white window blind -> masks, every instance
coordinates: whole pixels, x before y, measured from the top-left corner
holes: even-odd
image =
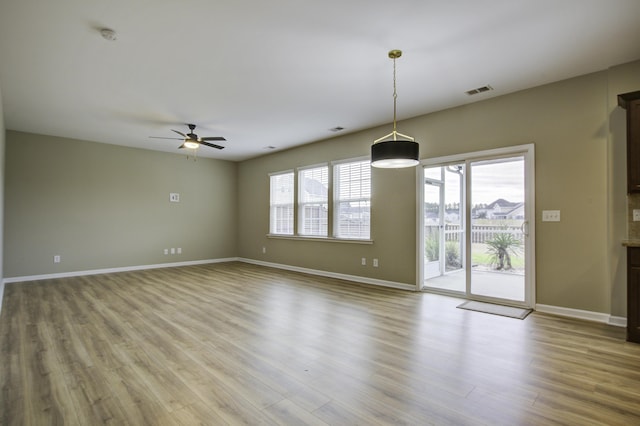
[[[327,165],[318,167],[308,168],[299,170],[298,179],[298,210],[299,214],[298,231],[299,235],[312,236],[322,236],[326,237],[328,234],[328,188],[329,178]]]
[[[370,213],[371,191],[371,168],[369,160],[353,162],[334,165],[334,233],[336,238],[359,239],[370,239]]]
[[[289,172],[270,176],[270,234],[293,235],[294,231],[294,172]]]

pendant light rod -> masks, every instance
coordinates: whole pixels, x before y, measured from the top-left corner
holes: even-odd
[[[375,140],[374,143],[377,143],[387,138],[392,137],[394,141],[398,140],[398,136],[414,141],[415,140],[413,137],[406,135],[397,132],[397,91],[396,74],[397,76],[396,67],[396,59],[402,56],[402,50],[392,50],[388,52],[388,57],[393,60],[393,131],[389,134]]]
[[[414,166],[419,164],[419,145],[412,137],[397,132],[397,95],[396,72],[396,61],[402,54],[402,50],[392,50],[388,52],[388,57],[393,60],[393,132],[375,140],[371,148],[371,166],[381,168],[401,168]]]
[[[391,50],[388,55],[393,61],[393,132],[394,140],[396,140],[396,133],[397,124],[396,126],[397,110],[397,98],[396,75],[396,59],[402,56],[401,50]]]

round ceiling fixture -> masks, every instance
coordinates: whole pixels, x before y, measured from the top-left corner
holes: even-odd
[[[117,36],[114,30],[107,28],[102,28],[100,31],[101,36],[105,39],[109,41],[115,41],[117,37]]]

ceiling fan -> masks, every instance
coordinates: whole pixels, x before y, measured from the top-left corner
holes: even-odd
[[[210,143],[207,141],[227,141],[224,137],[219,136],[209,137],[198,137],[194,132],[196,125],[194,124],[187,124],[190,130],[190,132],[186,134],[176,130],[172,129],[171,130],[179,135],[183,138],[154,137],[150,135],[150,138],[167,139],[183,140],[183,144],[178,148],[180,149],[184,148],[197,149],[200,145],[204,145],[210,147],[218,149],[224,149],[224,147],[216,144]]]

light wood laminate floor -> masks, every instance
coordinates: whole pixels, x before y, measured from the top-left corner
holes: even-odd
[[[240,263],[229,263],[88,276],[6,285],[0,324],[0,425],[189,425],[196,424],[375,425],[380,424],[439,425],[640,424],[640,345],[624,342],[625,329],[534,313],[524,321],[457,309],[460,300],[437,295],[374,287]]]

